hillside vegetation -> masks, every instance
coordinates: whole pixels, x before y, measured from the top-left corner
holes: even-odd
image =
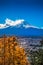
[[[10,37],[2,36],[4,37],[0,38],[0,65],[30,65],[29,60],[28,62],[27,57],[23,48],[20,47],[16,37],[12,36]]]

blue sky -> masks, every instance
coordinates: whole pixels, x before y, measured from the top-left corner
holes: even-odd
[[[8,18],[12,20],[21,19],[27,20],[25,21],[28,22],[30,24],[35,25],[33,26],[43,27],[43,0],[0,0],[0,23],[5,23],[5,19]]]

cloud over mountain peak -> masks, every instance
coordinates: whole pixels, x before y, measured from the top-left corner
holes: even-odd
[[[3,29],[11,26],[11,27],[15,26],[16,27],[21,27],[22,24],[22,27],[27,28],[32,28],[43,29],[43,27],[40,28],[36,26],[31,25],[26,23],[24,19],[15,20],[14,22],[13,20],[6,18],[8,19],[6,19],[4,24],[0,24],[0,29]]]
[[[6,25],[7,24],[10,26],[15,26],[23,23],[24,21],[25,20],[21,19],[13,21],[9,19],[4,20],[6,21]]]
[[[8,19],[6,19],[4,24],[0,24],[0,29],[6,28],[10,26],[16,26],[22,24],[24,21],[24,19],[14,20],[16,21],[11,20],[7,18]]]

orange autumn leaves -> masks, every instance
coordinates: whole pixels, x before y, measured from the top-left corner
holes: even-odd
[[[30,65],[27,59],[27,57],[23,48],[20,47],[16,38],[16,37],[11,36],[13,37],[8,37],[4,36],[3,38],[0,38],[0,65]]]

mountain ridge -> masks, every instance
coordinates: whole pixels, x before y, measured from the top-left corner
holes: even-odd
[[[0,35],[4,35],[5,34],[5,35],[14,35],[14,36],[26,36],[27,37],[27,36],[37,36],[37,37],[43,37],[43,29],[40,28],[35,26],[32,26],[32,25],[25,23],[25,21],[22,19],[22,20],[11,21],[13,20],[7,19],[5,24],[2,24],[2,25],[0,24],[0,27],[1,29],[0,29]],[[25,23],[25,24],[24,23]],[[7,26],[6,25],[7,25]]]

